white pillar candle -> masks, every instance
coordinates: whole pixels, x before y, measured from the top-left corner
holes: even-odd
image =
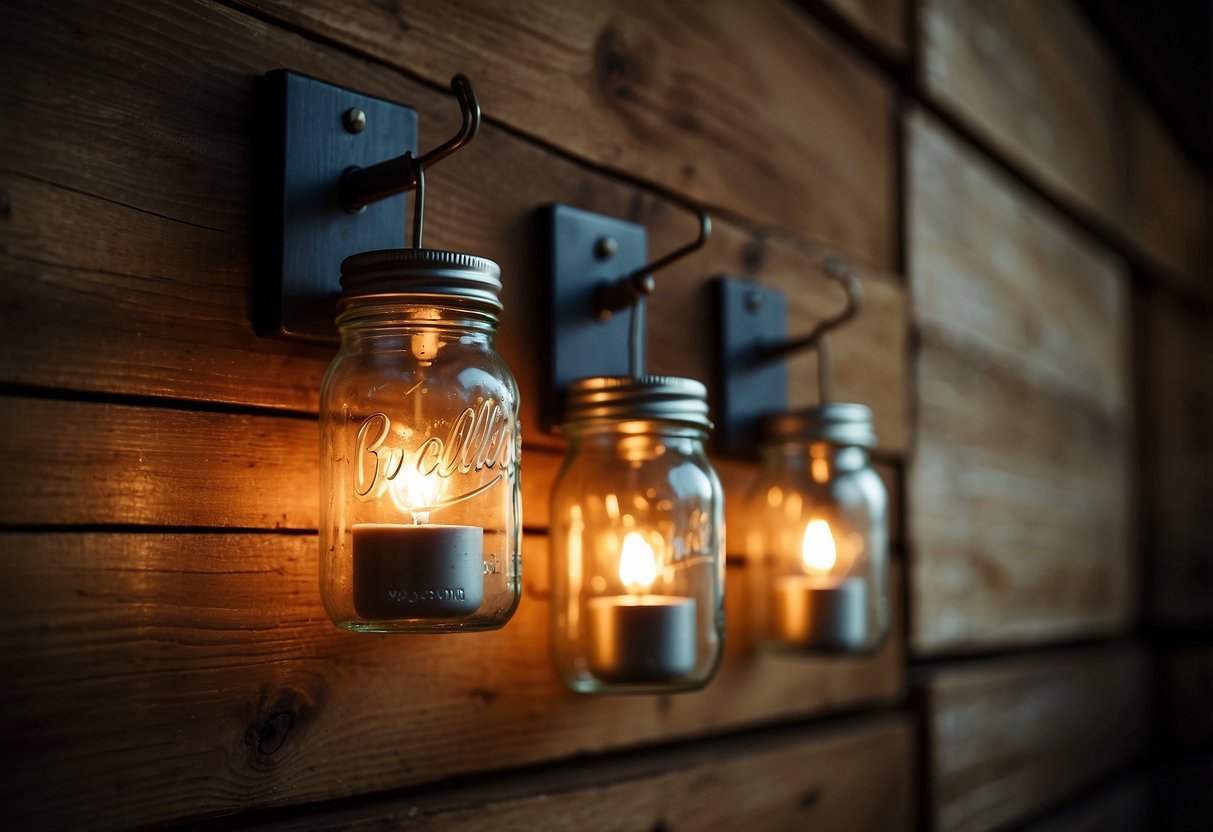
[[[423,619],[465,617],[475,612],[482,604],[484,595],[483,530],[477,527],[440,525],[354,524],[353,529],[353,591],[355,611],[366,620]]]
[[[597,677],[605,681],[621,683],[654,683],[671,681],[692,675],[697,663],[696,603],[694,599],[674,596],[634,595],[589,598],[587,628],[589,669]]]
[[[867,641],[867,582],[865,578],[853,577],[841,579],[792,575],[778,578],[775,585],[774,614],[775,637],[789,645],[831,651],[852,651],[862,649]]]

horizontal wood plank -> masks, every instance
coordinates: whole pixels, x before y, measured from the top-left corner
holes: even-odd
[[[827,36],[807,15],[779,0],[758,0],[742,5],[725,0],[657,5],[636,0],[528,0],[505,6],[474,0],[459,4],[415,4],[404,10],[374,2],[242,0],[259,11],[344,43],[444,86],[457,71],[474,79],[488,117],[594,163],[621,170],[706,203],[836,245],[864,261],[890,269],[895,261],[893,188],[895,95],[891,83]]]
[[[913,564],[911,595],[912,645],[920,654],[1024,644],[1111,632],[1126,627],[1132,617],[1134,572],[1130,546],[1129,438],[1133,423],[1127,376],[1128,326],[1127,280],[1119,262],[1065,225],[1057,215],[1007,181],[922,114],[910,118],[910,272],[918,347],[916,363],[917,439],[907,472]]]
[[[1000,151],[1036,175],[1060,195],[1095,213],[1120,210],[1126,196],[1123,149],[1120,143],[1122,81],[1113,60],[1077,8],[1068,4],[1041,4],[1025,0],[923,0],[919,12],[922,79],[927,94],[958,115]]]
[[[420,795],[337,812],[309,811],[299,818],[277,819],[264,827],[287,832],[349,831],[389,829],[478,832],[488,827],[502,829],[556,828],[585,830],[726,828],[798,831],[808,828],[882,832],[912,829],[911,728],[903,718],[880,718],[840,729],[788,730],[779,739],[746,737],[739,740],[698,744],[694,749],[646,754],[644,760],[583,764],[506,783]]]
[[[929,97],[954,115],[1054,195],[1147,254],[1169,277],[1207,297],[1213,296],[1213,286],[1208,279],[1210,260],[1207,182],[1137,95],[1097,34],[1074,4],[1041,4],[1031,0],[925,0],[919,15],[924,89]]]
[[[10,826],[124,828],[393,789],[461,774],[705,734],[895,700],[902,692],[903,654],[898,634],[873,658],[835,661],[758,653],[749,646],[730,574],[728,653],[718,677],[703,692],[669,697],[591,697],[566,692],[548,657],[549,606],[529,585],[516,617],[500,632],[454,636],[369,636],[344,633],[327,622],[316,590],[316,538],[310,535],[22,534],[4,534],[0,656],[5,679],[0,702],[7,751],[23,763],[9,772],[0,817]],[[545,537],[526,537],[523,574],[537,574],[547,555]]]
[[[896,61],[904,60],[907,49],[906,40],[906,0],[824,0],[825,5],[840,15],[888,57]]]
[[[1192,296],[1208,301],[1213,300],[1213,201],[1213,173],[1195,164],[1179,147],[1156,113],[1134,89],[1126,89],[1125,166],[1128,177],[1128,196],[1118,224],[1119,231],[1145,250],[1159,265],[1155,277],[1164,279]]]
[[[250,78],[284,65],[415,105],[426,129],[451,130],[453,100],[423,84],[216,5],[195,2],[100,6],[70,2],[57,10],[55,37],[44,33],[45,9],[33,3],[12,7],[0,46],[24,64],[45,68],[0,91],[0,101],[11,116],[0,127],[7,153],[0,181],[12,208],[0,230],[0,268],[5,286],[0,307],[0,382],[220,401],[313,411],[330,350],[255,338],[249,322],[248,212]],[[539,384],[534,333],[541,332],[535,208],[558,200],[647,224],[653,252],[676,247],[693,232],[693,218],[659,199],[487,124],[459,158],[434,169],[426,211],[429,244],[488,255],[504,267],[506,312],[499,346],[523,387],[525,434],[532,443],[544,440],[533,409]],[[793,294],[790,327],[804,330],[842,304],[835,286],[819,274],[827,249],[784,234],[754,232],[720,221],[707,249],[664,275],[651,305],[651,321],[678,321],[678,326],[650,327],[650,366],[655,371],[709,377],[711,308],[705,280],[720,271],[749,274]],[[896,452],[906,446],[905,307],[901,282],[888,274],[861,268],[868,300],[864,317],[837,337],[838,395],[872,404],[883,449]],[[807,357],[793,365],[793,403],[811,402],[814,387]],[[125,57],[135,53],[155,72],[128,66]],[[104,144],[104,159],[89,158]],[[195,90],[187,103],[179,90]]]
[[[997,659],[969,666],[932,670],[923,681],[935,825],[939,830],[983,830],[1007,825],[1062,802],[1065,795],[1094,781],[1129,760],[1142,746],[1148,722],[1148,698],[1144,657],[1138,648],[1131,645],[1089,649],[1074,649],[1046,655]]]
[[[315,419],[269,415],[247,415],[10,396],[0,398],[0,458],[21,475],[0,479],[0,525],[70,526],[101,525],[309,530],[318,528],[318,429]],[[522,457],[522,509],[525,528],[541,531],[549,527],[551,490],[564,457],[556,450],[526,445]],[[741,506],[757,469],[754,464],[729,460],[715,460],[730,510]],[[875,464],[890,493],[890,529],[894,545],[901,545],[900,467],[887,463]],[[739,539],[744,517],[734,527]]]
[[[1127,437],[1121,428],[1076,402],[1055,399],[1017,378],[924,338],[920,344],[917,372],[919,396],[919,438],[908,471],[912,568],[912,646],[920,654],[1024,645],[1121,631],[1130,625],[1134,609],[1136,567],[1130,537]]]
[[[909,116],[908,258],[915,326],[1001,362],[1039,387],[1085,399],[1107,414],[1123,420],[1128,412],[1129,304],[1126,268],[1124,264],[920,110]]]

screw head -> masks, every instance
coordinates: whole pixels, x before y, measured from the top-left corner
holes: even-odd
[[[744,303],[746,311],[752,314],[759,312],[765,303],[765,296],[762,292],[756,291],[750,291],[745,294]]]
[[[348,132],[356,134],[361,132],[365,129],[367,121],[365,112],[356,107],[352,107],[343,113],[343,124]]]
[[[605,236],[599,238],[595,246],[595,255],[598,260],[607,260],[611,258],[618,252],[619,246],[618,242],[614,237]]]

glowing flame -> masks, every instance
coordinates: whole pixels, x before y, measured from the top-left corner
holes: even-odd
[[[638,532],[629,532],[624,538],[620,557],[619,574],[621,580],[632,592],[636,593],[649,589],[657,578],[656,557],[650,544]]]
[[[388,493],[396,507],[402,512],[411,514],[415,523],[420,524],[428,522],[428,512],[441,497],[443,490],[443,484],[439,476],[433,475],[422,475],[414,467],[405,465],[388,483]]]
[[[802,558],[805,565],[812,572],[828,572],[834,567],[837,561],[837,551],[836,544],[827,520],[817,518],[810,521],[805,531],[802,547]]]

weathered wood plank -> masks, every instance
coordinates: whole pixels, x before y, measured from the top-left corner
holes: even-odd
[[[894,264],[894,91],[890,83],[827,37],[811,19],[785,3],[767,0],[740,5],[726,0],[658,5],[637,0],[530,0],[505,6],[474,0],[458,4],[413,4],[407,10],[373,2],[243,0],[262,12],[343,42],[444,86],[456,72],[466,72],[476,83],[489,117],[600,165],[619,169],[708,203],[822,240],[887,269]]]
[[[927,94],[961,118],[1007,156],[1041,178],[1047,186],[1090,211],[1116,213],[1126,197],[1120,132],[1122,81],[1109,54],[1076,8],[1068,4],[1042,4],[1024,0],[923,0],[919,10],[922,80]]]
[[[1118,224],[1120,232],[1133,240],[1162,265],[1156,277],[1166,279],[1189,293],[1207,301],[1213,298],[1213,175],[1199,167],[1179,148],[1154,111],[1132,88],[1124,90],[1126,108],[1125,151],[1128,192],[1125,209]]]
[[[11,765],[0,817],[10,826],[121,828],[397,788],[471,772],[704,734],[895,699],[902,689],[902,640],[896,633],[875,658],[835,661],[759,654],[747,646],[734,576],[730,574],[728,651],[719,677],[703,692],[673,697],[585,697],[564,691],[547,653],[548,604],[528,586],[517,616],[500,632],[448,637],[351,635],[338,630],[325,619],[316,588],[316,539],[307,535],[6,534],[0,584],[0,669],[9,681],[0,691],[0,712]],[[534,574],[547,555],[545,538],[526,537],[523,574]]]
[[[1210,296],[1208,230],[1211,222],[1204,179],[1139,100],[1103,44],[1074,5],[1023,0],[926,0],[919,9],[922,75],[925,92],[1060,199],[1128,238],[1190,287]]]
[[[243,415],[9,396],[0,398],[0,459],[20,475],[0,479],[0,525],[138,525],[221,528],[310,529],[318,528],[318,429],[314,419],[268,415]],[[524,525],[529,530],[544,530],[549,526],[550,494],[564,455],[546,447],[524,446],[521,481]],[[716,460],[728,503],[740,506],[755,473],[755,465],[731,460]],[[890,528],[894,545],[901,545],[900,471],[896,465],[876,464],[890,492]]]
[[[1079,403],[1055,398],[995,367],[924,338],[918,354],[919,437],[907,474],[912,557],[912,646],[923,654],[1082,637],[1122,630],[1130,624],[1134,606],[1136,569],[1130,539],[1128,466],[1125,433],[1119,426]]]
[[[314,419],[239,415],[0,396],[0,457],[16,475],[0,478],[0,525],[92,525],[103,524],[282,529],[316,529],[320,501],[318,485],[319,429]]]
[[[616,762],[586,764],[506,783],[423,795],[329,813],[311,811],[297,818],[277,819],[265,827],[288,832],[395,829],[476,832],[487,827],[519,830],[536,828],[594,830],[639,829],[678,829],[847,830],[881,832],[912,829],[911,729],[904,719],[882,717],[841,729],[789,730],[778,738],[728,740]]]
[[[1094,649],[1076,649],[1047,655],[998,659],[969,666],[932,670],[923,681],[936,829],[946,830],[981,830],[1000,827],[1060,802],[1066,794],[1091,782],[1131,758],[1141,748],[1148,720],[1148,698],[1143,655],[1136,647],[1123,645]]]
[[[10,195],[11,211],[0,226],[2,380],[14,383],[169,396],[313,410],[329,350],[255,339],[248,317],[248,117],[251,77],[283,64],[417,105],[426,131],[451,129],[452,99],[401,75],[208,3],[106,5],[76,3],[60,7],[48,31],[45,7],[28,4],[9,8],[1,51],[38,70],[0,91],[0,102],[10,116],[0,126],[6,157],[0,184]],[[533,333],[540,331],[534,213],[537,205],[561,200],[648,224],[654,252],[678,245],[693,231],[691,217],[647,195],[487,124],[471,146],[433,172],[426,219],[429,243],[490,255],[504,266],[506,313],[499,345],[522,385],[526,436],[540,440],[534,409],[538,384]],[[651,328],[651,368],[707,377],[711,312],[705,280],[720,269],[752,274],[794,293],[792,327],[805,328],[839,304],[834,285],[818,276],[825,249],[785,235],[752,233],[720,221],[708,249],[665,275],[652,303],[652,320],[680,321],[677,327]],[[904,298],[899,280],[865,268],[868,312],[836,340],[840,395],[873,404],[883,449],[897,451],[905,447]],[[813,379],[799,371],[793,377],[794,401],[811,401]],[[130,65],[129,54],[141,54],[141,69]],[[187,102],[180,89],[195,90]]]
[[[906,0],[824,0],[825,5],[837,12],[889,57],[895,60],[903,60],[907,50],[906,39]]]
[[[911,644],[922,653],[1026,643],[1104,633],[1127,626],[1133,610],[1128,443],[1132,426],[1127,374],[1127,285],[1121,264],[1070,229],[1054,213],[1005,180],[920,113],[910,119],[910,274],[919,345],[915,369],[918,424],[915,449],[907,474],[913,555]]]
[[[1208,438],[1213,419],[1213,316],[1196,314],[1164,292],[1155,290],[1140,295],[1138,339],[1142,343],[1139,400],[1143,427],[1142,500],[1145,552],[1146,603],[1151,621],[1164,626],[1181,627],[1213,622],[1213,449]]]
[[[1126,270],[1122,262],[1080,232],[1037,198],[1000,172],[921,110],[909,116],[908,256],[915,325],[996,359],[1040,387],[1085,398],[1113,417],[1128,413],[1128,306]]]

